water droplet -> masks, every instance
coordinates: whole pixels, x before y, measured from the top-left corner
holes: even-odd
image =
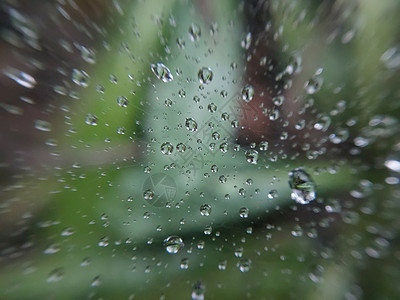
[[[303,229],[299,226],[301,225],[296,224],[291,232],[292,235],[296,237],[301,237],[303,234]]]
[[[183,258],[182,261],[181,259],[180,268],[184,270],[188,269],[189,266],[189,262],[188,258]]]
[[[196,121],[191,118],[187,118],[185,122],[186,129],[192,132],[196,131],[197,130],[197,126],[198,126]]]
[[[102,281],[99,274],[98,276],[97,276],[93,279],[91,283],[91,287],[96,287],[101,285],[102,283]]]
[[[189,35],[191,40],[195,42],[196,41],[198,41],[201,35],[201,28],[196,24],[194,24],[192,23],[189,28]]]
[[[64,276],[64,269],[62,268],[57,268],[50,272],[50,273],[47,279],[47,282],[51,283],[61,281]]]
[[[79,86],[86,87],[88,87],[89,81],[89,76],[85,71],[76,69],[73,69],[72,74],[72,81]]]
[[[177,42],[177,46],[181,49],[184,49],[185,47],[185,41],[182,37],[178,37],[176,41]]]
[[[151,68],[152,72],[156,75],[156,77],[164,82],[169,82],[173,80],[174,79],[173,76],[170,71],[164,64],[160,63],[155,63],[157,64],[151,64]]]
[[[225,260],[221,261],[220,261],[218,265],[218,269],[222,271],[225,271],[227,267],[227,261]]]
[[[182,239],[178,236],[170,236],[164,240],[164,246],[167,252],[172,254],[176,254],[177,253],[184,247],[184,243]]]
[[[259,155],[258,156],[258,151],[254,150],[255,149],[251,149],[247,151],[246,152],[245,154],[247,161],[248,162],[252,164],[257,164],[258,159]]]
[[[242,99],[247,102],[249,102],[253,99],[255,92],[253,87],[249,85],[246,85],[242,90]]]
[[[313,126],[314,126],[315,129],[318,130],[325,132],[329,127],[331,123],[331,119],[329,116],[325,115],[322,115],[318,117]]]
[[[83,60],[91,64],[95,64],[95,62],[96,56],[94,51],[83,46],[81,46],[81,56]]]
[[[330,134],[329,136],[329,140],[334,144],[339,144],[346,141],[349,137],[350,134],[348,129],[346,128],[338,128],[335,133]]]
[[[129,102],[127,98],[128,97],[122,96],[118,96],[117,101],[117,102],[120,107],[124,107],[125,108],[127,107]]]
[[[315,199],[316,195],[315,190],[315,184],[311,178],[309,174],[307,174],[302,168],[298,168],[289,172],[289,185],[292,190],[291,194],[291,198],[298,203],[303,204],[307,204],[311,201]]]
[[[305,87],[307,94],[314,94],[318,92],[321,88],[323,83],[323,78],[319,73],[317,76],[317,74],[313,76],[312,77],[312,78],[305,83]]]
[[[210,225],[206,225],[204,230],[204,234],[207,235],[211,235],[212,231],[212,226]]]
[[[243,254],[244,249],[242,248],[244,247],[238,246],[240,247],[236,247],[234,251],[235,258],[236,257],[241,258]]]
[[[178,143],[176,147],[177,151],[182,153],[186,151],[186,145],[182,143]]]
[[[200,208],[200,214],[203,216],[209,216],[211,213],[211,206],[207,204],[203,204],[205,205],[201,205]]]
[[[48,122],[43,120],[36,120],[34,124],[35,129],[40,130],[38,131],[50,132],[51,130],[51,123]]]
[[[204,84],[208,84],[212,81],[213,77],[213,73],[211,69],[212,68],[206,67],[202,67],[198,72],[198,78],[200,82],[200,83]]]
[[[272,99],[272,100],[274,104],[274,105],[278,106],[281,106],[283,103],[285,99],[286,98],[282,95],[278,96],[277,96]]]
[[[220,146],[220,151],[224,153],[226,153],[229,149],[229,144],[225,142],[224,144],[223,142]]]
[[[167,155],[173,154],[172,153],[173,149],[173,145],[170,143],[168,142],[166,142],[161,145],[161,150],[162,154]]]
[[[204,300],[205,298],[205,286],[200,282],[202,281],[198,281],[193,285],[192,289],[192,293],[191,296],[192,300]]]
[[[148,189],[144,191],[143,196],[145,200],[152,200],[154,196],[154,192],[150,189]]]
[[[227,180],[227,178],[223,175],[222,174],[219,178],[219,182],[221,183],[225,183]]]
[[[117,130],[117,134],[124,135],[126,131],[124,127],[118,127]]]
[[[73,235],[75,231],[74,230],[72,227],[68,227],[66,228],[61,232],[61,236],[69,236]]]
[[[302,60],[301,56],[297,55],[292,55],[289,60],[289,63],[287,67],[286,68],[286,73],[290,75],[299,73],[300,72],[302,68],[301,69]]]
[[[26,88],[27,88],[31,89],[35,87],[37,83],[34,77],[26,73],[13,68],[11,68],[6,71],[4,71],[4,74],[8,77],[13,80],[17,83]]]
[[[278,119],[280,115],[279,110],[277,109],[272,109],[270,113],[269,114],[269,120],[274,121]]]
[[[239,216],[242,218],[247,218],[249,213],[249,212],[248,208],[244,207],[242,208],[241,208],[239,212]]]
[[[273,199],[278,197],[278,193],[276,189],[271,190],[268,194],[268,198],[270,199]]]
[[[248,272],[250,270],[251,264],[251,260],[249,259],[241,259],[238,263],[237,265],[240,271],[243,272]]]
[[[248,50],[251,44],[252,40],[252,36],[251,32],[248,32],[245,38],[241,43],[242,48],[246,49],[247,50]]]
[[[213,103],[212,103],[208,105],[208,108],[209,112],[215,112],[217,109],[217,105],[216,105]]]
[[[259,149],[260,151],[264,151],[268,150],[269,144],[267,141],[263,141],[262,142],[261,141],[259,145]]]

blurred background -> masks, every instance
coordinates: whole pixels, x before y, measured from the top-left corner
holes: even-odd
[[[400,297],[399,199],[400,147],[400,91],[398,82],[400,67],[400,2],[393,0],[376,1],[368,0],[248,0],[87,1],[67,0],[47,1],[5,0],[0,2],[0,126],[0,299],[396,299]]]

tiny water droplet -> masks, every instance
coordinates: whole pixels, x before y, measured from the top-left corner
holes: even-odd
[[[152,72],[156,75],[156,77],[164,82],[169,82],[173,80],[174,79],[173,76],[170,71],[164,64],[160,63],[155,63],[157,64],[151,64],[151,68]]]
[[[212,68],[206,67],[202,67],[198,72],[198,78],[200,82],[200,83],[204,84],[208,84],[212,81],[213,77],[213,73],[211,69]]]
[[[307,174],[302,168],[298,168],[289,172],[289,185],[292,190],[291,194],[291,198],[300,204],[307,204],[311,201],[315,199],[316,195],[315,190],[315,184],[311,178],[309,174]]]
[[[184,247],[184,243],[182,239],[178,236],[170,236],[164,240],[164,246],[167,252],[172,254],[176,254],[177,253]]]

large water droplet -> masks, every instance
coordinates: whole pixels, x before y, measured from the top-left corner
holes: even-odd
[[[88,113],[85,119],[85,122],[86,124],[96,126],[97,124],[97,122],[98,118],[94,115],[89,113],[89,115]]]
[[[247,102],[249,102],[253,99],[254,95],[254,88],[252,86],[248,85],[246,85],[242,90],[242,99]]]
[[[204,216],[209,216],[211,213],[211,206],[207,204],[203,204],[205,205],[201,205],[200,210],[201,215]]]
[[[197,126],[198,126],[196,121],[191,118],[187,118],[185,122],[186,129],[192,132],[196,131],[197,130]]]
[[[173,149],[173,145],[170,143],[168,142],[166,142],[161,145],[161,150],[162,154],[167,155],[173,154],[172,153]]]
[[[247,151],[246,151],[245,155],[246,155],[247,162],[251,163],[252,164],[257,164],[258,159],[259,155],[258,156],[258,151],[254,150],[255,149],[251,149]]]
[[[289,172],[289,185],[292,190],[291,197],[294,200],[298,203],[303,204],[307,204],[311,201],[315,199],[316,195],[315,190],[315,184],[311,178],[309,174],[307,174],[302,168],[298,168]]]
[[[204,67],[200,69],[198,73],[198,77],[199,81],[203,84],[208,84],[212,81],[213,77],[213,73],[210,67]]]
[[[184,243],[182,239],[178,236],[170,236],[164,240],[164,246],[167,252],[172,254],[176,254],[177,253],[184,247]]]
[[[174,79],[173,76],[170,71],[164,64],[160,63],[155,63],[157,64],[151,64],[151,68],[152,72],[156,75],[156,77],[164,82],[169,82],[173,80]]]

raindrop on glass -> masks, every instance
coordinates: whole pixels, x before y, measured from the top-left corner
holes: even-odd
[[[252,164],[257,164],[258,159],[259,155],[258,156],[258,151],[254,150],[255,149],[251,149],[247,151],[246,152],[245,154],[247,162],[251,163]]]
[[[192,132],[196,131],[197,130],[197,126],[198,126],[196,121],[191,118],[187,118],[185,121],[185,123],[186,129]]]
[[[164,64],[160,63],[155,63],[157,64],[151,64],[151,68],[152,72],[156,75],[156,77],[164,82],[169,82],[173,80],[174,79],[173,76],[170,71]]]
[[[173,145],[170,143],[168,142],[166,142],[161,145],[161,150],[162,154],[167,155],[173,154],[172,153],[173,149]]]
[[[200,208],[200,214],[203,216],[209,216],[211,213],[211,206],[207,204],[203,204],[205,205],[201,205]]]
[[[213,77],[213,73],[211,69],[212,68],[206,67],[202,67],[198,72],[198,78],[200,82],[200,83],[204,84],[208,84],[212,81]]]
[[[196,24],[194,24],[192,23],[189,28],[189,35],[191,40],[194,41],[198,41],[201,35],[201,28]]]
[[[128,99],[124,96],[118,96],[117,101],[117,102],[120,107],[124,107],[124,108],[128,106]]]
[[[253,87],[249,85],[246,85],[242,90],[242,99],[247,102],[249,102],[253,99],[255,92]]]
[[[307,204],[311,201],[315,199],[316,195],[315,190],[315,184],[311,178],[309,174],[307,174],[302,168],[298,168],[289,172],[289,185],[292,190],[291,194],[291,198],[300,204]]]
[[[164,240],[164,246],[167,252],[172,254],[176,254],[177,253],[184,247],[184,243],[182,239],[178,236],[170,236]]]

